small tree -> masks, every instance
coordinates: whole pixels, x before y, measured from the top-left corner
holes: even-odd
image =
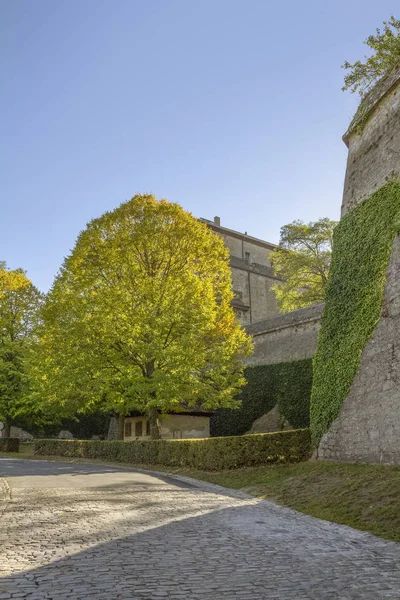
[[[333,230],[337,223],[326,218],[306,224],[298,220],[281,228],[281,233],[279,247],[270,254],[270,258],[275,274],[283,278],[283,283],[273,286],[277,299],[279,308],[283,313],[324,301],[332,250],[332,238]]]
[[[5,424],[3,435],[9,438],[12,421],[29,409],[28,393],[29,389],[27,370],[27,360],[32,340],[32,331],[36,321],[39,308],[42,300],[41,295],[22,270],[7,270],[4,263],[0,271],[0,418]]]
[[[97,405],[105,410],[114,410],[123,418],[131,408],[148,414],[152,438],[159,437],[158,414],[197,405],[210,409],[237,405],[234,397],[244,383],[243,360],[250,351],[251,343],[235,318],[231,303],[233,297],[228,253],[219,237],[179,206],[146,195],[137,196],[117,209],[91,221],[79,237],[72,253],[66,260],[47,298],[38,356],[40,395],[74,412]],[[124,434],[120,427],[119,438]]]
[[[343,91],[350,89],[351,93],[358,92],[362,97],[384,76],[400,64],[400,21],[391,16],[389,21],[384,21],[382,32],[378,27],[376,30],[376,35],[370,35],[364,43],[374,52],[369,56],[365,56],[363,63],[360,59],[353,64],[346,61],[342,67],[350,71],[344,78],[344,82]]]

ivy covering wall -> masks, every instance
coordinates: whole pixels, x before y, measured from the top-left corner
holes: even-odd
[[[343,217],[334,232],[333,255],[328,286],[317,351],[314,360],[313,386],[310,412],[313,443],[317,446],[324,433],[328,431],[331,424],[338,415],[341,407],[348,394],[360,364],[362,353],[380,318],[386,279],[386,272],[395,234],[400,231],[400,181],[394,180],[382,187],[369,198]]]
[[[254,421],[268,412],[277,404],[281,415],[285,417],[295,429],[309,427],[309,408],[312,383],[312,359],[306,359],[294,362],[248,367],[245,372],[247,383],[240,394],[241,406],[237,409],[220,409],[211,417],[211,436],[224,436],[241,435],[249,431]]]

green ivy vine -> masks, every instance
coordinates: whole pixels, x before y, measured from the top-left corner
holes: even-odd
[[[313,365],[313,385],[310,412],[311,427],[313,442],[315,447],[338,415],[341,407],[348,394],[360,364],[362,352],[376,326],[381,314],[386,278],[386,271],[395,235],[400,231],[400,182],[394,179],[382,187],[369,198],[343,217],[334,233],[333,254],[325,305],[317,350]]]
[[[312,381],[312,358],[298,361],[268,365],[263,365],[246,368],[245,375],[247,382],[240,395],[241,405],[236,409],[221,409],[216,411],[211,419],[211,436],[223,436],[242,435],[250,429],[254,421],[271,410],[277,403],[280,414],[287,419],[294,428],[304,428],[309,426],[309,410]]]

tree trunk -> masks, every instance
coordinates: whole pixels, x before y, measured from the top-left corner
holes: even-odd
[[[158,416],[158,412],[157,408],[152,407],[154,408],[149,409],[148,413],[148,417],[150,425],[150,435],[152,440],[156,440],[161,439],[160,423],[159,422]]]
[[[124,440],[124,431],[125,415],[123,414],[119,414],[118,417],[118,425],[117,436],[117,440]]]
[[[107,440],[115,440],[117,439],[118,431],[118,425],[117,416],[113,414],[110,418],[109,426],[108,431]]]
[[[5,418],[4,424],[4,428],[2,433],[2,437],[5,438],[10,438],[11,433],[11,429],[12,421],[10,418]]]

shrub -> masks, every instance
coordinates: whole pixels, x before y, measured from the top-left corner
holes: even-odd
[[[119,441],[53,440],[34,440],[34,451],[36,455],[73,457],[99,459],[117,462],[127,462],[139,465],[160,465],[178,467],[189,467],[212,471],[271,463],[298,462],[309,458],[311,449],[309,430],[303,429],[276,433],[201,439],[140,441],[127,442]]]
[[[0,438],[0,452],[19,452],[19,448],[20,442],[19,438]]]
[[[240,395],[241,404],[238,409],[219,409],[211,418],[211,436],[217,436],[242,435],[250,429],[254,421],[271,410],[278,403],[280,413],[285,417],[294,428],[303,428],[309,426],[309,410],[312,382],[312,358],[297,361],[268,365],[263,365],[245,368],[245,376],[247,383]]]

